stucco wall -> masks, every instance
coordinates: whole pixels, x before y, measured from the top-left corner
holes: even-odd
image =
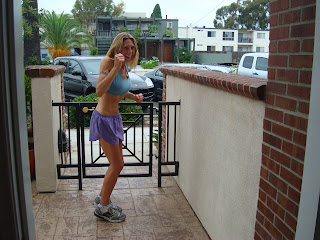
[[[181,101],[181,105],[178,109],[177,149],[176,154],[177,159],[180,163],[179,175],[176,179],[181,189],[208,233],[212,239],[253,239],[258,196],[261,161],[262,129],[265,106],[264,102],[206,86],[179,78],[167,75],[166,86],[166,101]]]

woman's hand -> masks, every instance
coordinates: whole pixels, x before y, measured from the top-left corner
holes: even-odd
[[[135,97],[134,101],[138,102],[136,103],[141,103],[143,100],[143,96],[140,92],[140,94],[136,94]]]
[[[120,70],[125,60],[125,57],[120,53],[119,53],[115,55],[114,58],[114,67],[118,69],[119,70]]]

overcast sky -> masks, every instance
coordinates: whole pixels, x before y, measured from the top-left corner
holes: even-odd
[[[150,16],[153,11],[154,7],[157,3],[160,5],[162,16],[164,19],[166,16],[170,19],[179,19],[179,27],[184,27],[191,24],[194,26],[202,27],[204,26],[209,27],[213,27],[213,20],[215,17],[215,11],[222,6],[229,5],[237,0],[195,0],[191,1],[183,0],[163,0],[159,1],[149,0],[122,0],[125,4],[125,12],[141,12],[146,13],[146,17],[150,17]],[[43,8],[50,11],[54,11],[57,13],[65,12],[63,13],[71,13],[75,0],[38,0],[38,7],[39,9]],[[114,4],[118,4],[121,0],[113,0]]]

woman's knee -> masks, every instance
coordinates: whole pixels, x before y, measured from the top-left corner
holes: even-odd
[[[111,164],[110,165],[111,168],[118,173],[120,173],[122,170],[124,166],[124,162],[123,159],[118,160],[120,161],[115,161]]]

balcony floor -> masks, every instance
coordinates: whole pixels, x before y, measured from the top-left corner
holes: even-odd
[[[154,177],[140,178],[119,178],[111,197],[113,203],[122,207],[124,212],[127,216],[126,220],[121,223],[112,223],[101,220],[94,216],[92,202],[99,192],[101,188],[103,179],[83,179],[83,190],[78,190],[78,180],[59,180],[58,189],[56,193],[37,193],[36,188],[36,180],[32,180],[33,207],[37,240],[75,240],[90,240],[97,239],[101,240],[105,239],[120,240],[122,239],[141,240],[145,239],[150,240],[156,239],[160,240],[177,239],[196,239],[203,240],[210,239],[177,184],[173,177],[162,177],[162,188],[157,188],[157,165],[154,165],[153,173]],[[139,168],[130,170],[139,171]]]

